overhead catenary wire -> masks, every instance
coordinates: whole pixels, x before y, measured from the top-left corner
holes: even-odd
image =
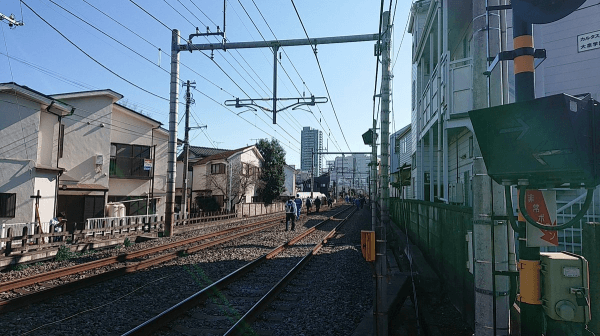
[[[237,84],[225,70],[212,58],[204,53],[201,53],[204,55],[210,59],[211,59],[214,64],[236,85],[245,95],[249,97],[247,93]],[[168,29],[171,30],[168,26],[161,21],[149,12],[139,5],[132,0],[129,1],[131,2],[161,24]],[[206,95],[202,92],[196,89],[195,90],[208,97],[207,95]],[[259,117],[264,123],[265,121]],[[287,131],[283,130],[288,134]],[[243,118],[241,118],[245,120],[247,119]],[[178,14],[182,15],[181,13]],[[283,140],[282,143],[284,143]]]
[[[117,73],[96,59],[72,41],[65,35],[46,20],[28,5],[25,1],[21,0],[21,2],[35,14],[39,18],[45,23],[49,26],[66,40],[72,45],[97,64],[114,75],[120,79],[137,88],[140,90],[145,92],[162,100],[169,101],[169,99],[161,96],[146,89],[134,83],[122,76]]]
[[[263,41],[267,41],[266,40],[264,36],[260,31],[260,30],[250,15],[241,2],[241,1],[237,0],[240,4],[240,5],[250,20],[259,34],[263,40]],[[280,61],[278,61],[284,71],[292,84],[296,89],[298,93],[299,95],[300,93],[298,89],[293,82],[291,78],[283,66]],[[320,124],[320,122],[312,112],[312,111],[309,106],[309,110],[317,122]],[[260,11],[257,6],[257,9],[267,24],[266,20]],[[319,110],[326,124],[327,124],[326,120],[322,114],[319,107]],[[285,50],[286,49],[282,48],[283,51],[289,59],[289,57],[285,51]],[[337,141],[334,139],[331,140],[335,143],[333,144],[337,144]],[[272,32],[275,39],[277,39],[276,35],[271,31]],[[249,31],[247,27],[245,29]],[[292,63],[291,61],[290,59],[290,63]],[[291,117],[295,119],[293,116]],[[339,150],[339,146],[337,146],[338,148]],[[236,14],[237,16],[237,11]],[[317,107],[318,109],[318,104]],[[329,130],[331,131],[330,128]],[[239,16],[238,17],[239,19]],[[241,18],[240,19],[241,21]],[[270,30],[270,27],[269,28]],[[299,73],[298,74],[299,76]],[[322,125],[321,126],[322,128]],[[329,126],[328,127],[329,129]]]
[[[96,30],[107,37],[121,45],[142,58],[151,64],[157,67],[163,71],[168,74],[171,72],[163,68],[146,57],[130,47],[98,28],[72,12],[52,0],[48,0],[52,3],[65,11]]]
[[[234,13],[240,21],[241,22],[243,26],[253,39],[254,39],[254,37],[248,28],[235,9],[233,6],[231,7]],[[292,114],[286,111],[283,113],[288,113],[291,118],[300,128],[302,127],[298,121],[294,118]],[[261,53],[267,63],[270,63],[270,61],[265,55],[262,49],[261,48]],[[265,87],[267,87],[267,91],[271,94],[272,94],[272,92],[270,88],[269,89],[265,83]],[[286,69],[282,66],[282,70],[287,74],[287,73]],[[287,90],[287,85],[284,84],[286,87]],[[284,119],[286,122],[288,121]],[[248,15],[247,11],[246,14]],[[259,33],[260,35],[260,30]],[[279,74],[278,77],[279,79]],[[289,79],[289,74],[288,77]],[[291,82],[291,77],[290,80]],[[289,88],[288,91],[289,93]]]
[[[111,20],[141,39],[158,50],[170,59],[171,55],[163,50],[134,31],[113,18],[109,15],[104,12],[91,4],[86,0],[81,0]],[[228,94],[233,97],[235,96],[229,92],[222,87],[216,84],[201,74],[197,72],[192,68],[188,66],[184,63],[180,61],[180,65],[191,71],[201,78],[208,82],[222,91]],[[165,24],[160,21],[159,22],[169,29]]]
[[[316,106],[326,125],[329,132],[325,132],[327,136],[333,143],[336,148],[341,151],[341,148],[335,136],[331,137],[331,129],[327,122],[327,120],[323,114],[319,106],[317,104]],[[271,28],[255,1],[253,0],[253,4],[254,4],[258,12],[269,29],[275,39],[278,40],[274,32]],[[293,63],[291,59],[284,48],[281,48],[283,52],[286,56],[290,62],[303,84],[303,85],[307,87],[304,80]],[[284,72],[300,96],[300,92],[294,83],[287,71],[279,59],[278,61]],[[310,112],[321,127],[325,131],[323,126],[320,121],[308,106]],[[258,27],[251,18],[250,18],[252,22],[264,41],[266,41],[264,37],[260,32]],[[249,13],[244,9],[244,10],[249,17]],[[312,96],[312,92],[308,91]]]
[[[194,90],[198,92],[210,100],[219,105],[223,107],[230,112],[245,121],[249,124],[253,126],[262,132],[266,134],[272,138],[276,138],[273,135],[252,123],[248,120],[227,107],[213,98],[198,90],[194,88]],[[282,144],[288,146],[288,148],[292,149],[291,147],[283,142],[281,142]],[[294,149],[295,152],[299,154],[300,153],[298,150]]]
[[[239,72],[224,56],[223,58],[232,68],[256,93],[260,95],[256,90]],[[294,141],[299,143],[299,141],[293,136],[284,128],[280,125],[277,126]],[[232,55],[232,57],[238,64],[248,75],[253,81],[254,79],[252,77],[238,60]],[[250,96],[234,81],[230,78],[247,97],[250,98]],[[212,60],[216,65],[216,60],[215,62],[213,58]],[[269,127],[273,128],[270,124]],[[183,16],[182,14],[178,12],[179,14]],[[264,121],[262,118],[260,119]],[[252,68],[251,65],[250,68]],[[255,82],[258,84],[256,81]]]
[[[315,49],[313,49],[313,53],[317,62],[318,67],[325,87],[329,100],[331,106],[337,121],[339,127],[343,137],[349,150],[351,150],[342,128],[340,124],[339,119],[331,98],[329,91],[318,57]],[[310,38],[303,23],[299,13],[295,5],[294,0],[291,0],[293,6],[299,20],[303,29],[308,40],[310,40]]]
[[[23,125],[23,121],[21,111],[19,105],[17,107],[17,112],[19,116],[19,124],[21,131],[22,139],[16,139],[17,143],[22,141],[25,151],[26,158],[29,160],[33,160],[34,159],[29,157],[29,151],[28,151],[25,131],[25,127]],[[5,26],[1,25],[3,39],[5,48],[7,55],[9,54],[7,40],[6,42],[6,37],[4,31],[4,27]],[[10,58],[6,58],[8,63],[12,81],[14,82],[14,75]],[[35,186],[35,179],[30,175],[31,192],[34,192]],[[18,105],[19,99],[19,98],[16,92],[14,92],[15,100]]]
[[[71,85],[77,87],[88,90],[99,90],[99,88],[86,83],[71,79],[58,73],[22,59],[0,52],[0,55],[3,55],[11,59],[19,62],[58,80]],[[156,110],[153,110],[153,107],[144,104],[136,101],[130,101],[133,103],[140,106],[144,107],[150,110],[152,114],[160,114],[160,112]]]

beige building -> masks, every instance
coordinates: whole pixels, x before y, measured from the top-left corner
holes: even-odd
[[[255,201],[259,184],[260,169],[264,160],[255,145],[241,148],[212,155],[204,158],[194,164],[193,168],[192,199],[201,198],[214,198],[221,208],[226,209],[232,209],[237,203],[249,203]]]

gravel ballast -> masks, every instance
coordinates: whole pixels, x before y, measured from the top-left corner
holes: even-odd
[[[210,283],[224,276],[294,236],[297,232],[315,224],[319,216],[310,214],[309,222],[301,223],[296,232],[285,232],[283,223],[272,229],[237,239],[233,241],[138,272],[115,279],[47,301],[0,315],[0,329],[6,335],[120,335],[190,295],[200,290]],[[329,253],[335,255],[350,255],[366,269],[367,283],[366,297],[370,300],[371,296],[369,289],[372,285],[371,270],[360,254],[360,228],[357,234],[348,235],[354,237],[353,252]],[[331,295],[339,295],[334,291],[351,287],[342,284],[339,279],[352,280],[359,274],[344,276],[337,274],[338,281],[331,281]],[[351,261],[344,262],[332,261],[355,273],[359,265],[351,265]],[[362,315],[370,306],[370,301],[361,300],[359,304],[349,304],[362,309]],[[2,281],[18,276],[4,274]],[[356,220],[351,220],[341,231],[345,231]],[[31,272],[45,271],[32,267]],[[114,250],[101,253],[123,253]],[[131,249],[139,249],[141,244],[136,244]],[[341,248],[336,245],[324,249]],[[349,298],[357,296],[355,291]],[[147,242],[154,245],[158,242]],[[323,266],[329,269],[333,266]]]

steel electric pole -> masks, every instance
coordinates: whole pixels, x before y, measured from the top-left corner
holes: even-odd
[[[392,75],[391,68],[391,38],[392,26],[390,22],[390,12],[384,12],[383,15],[381,43],[382,59],[381,108],[381,185],[382,189],[381,212],[381,221],[377,221],[375,228],[376,250],[376,258],[375,262],[376,270],[376,328],[378,336],[388,336],[388,315],[386,298],[387,292],[387,258],[386,229],[390,222],[389,211],[388,207],[389,203],[389,137],[390,91],[390,84]]]
[[[183,191],[181,208],[181,212],[185,217],[187,213],[188,191],[188,177],[187,179],[189,160],[189,129],[190,131],[189,120],[190,106],[193,102],[192,95],[191,97],[190,87],[195,88],[195,82],[191,82],[188,80],[184,85],[187,87],[186,92],[186,105],[185,126],[184,149],[184,168],[182,173],[183,183]]]

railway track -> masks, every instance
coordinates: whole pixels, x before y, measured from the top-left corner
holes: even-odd
[[[354,212],[353,207],[347,207],[335,215],[306,230],[290,240],[217,281],[206,285],[203,289],[126,333],[123,335],[148,335],[157,331],[162,335],[189,333],[201,335],[254,335],[249,325],[283,289],[322,246]],[[334,217],[351,210],[350,214],[341,220]]]
[[[83,288],[129,273],[138,271],[173,259],[186,254],[191,254],[203,249],[264,230],[280,223],[283,217],[277,217],[222,230],[129,253],[101,259],[27,277],[5,282],[0,284],[0,293],[4,295],[0,300],[0,314],[33,303]]]

